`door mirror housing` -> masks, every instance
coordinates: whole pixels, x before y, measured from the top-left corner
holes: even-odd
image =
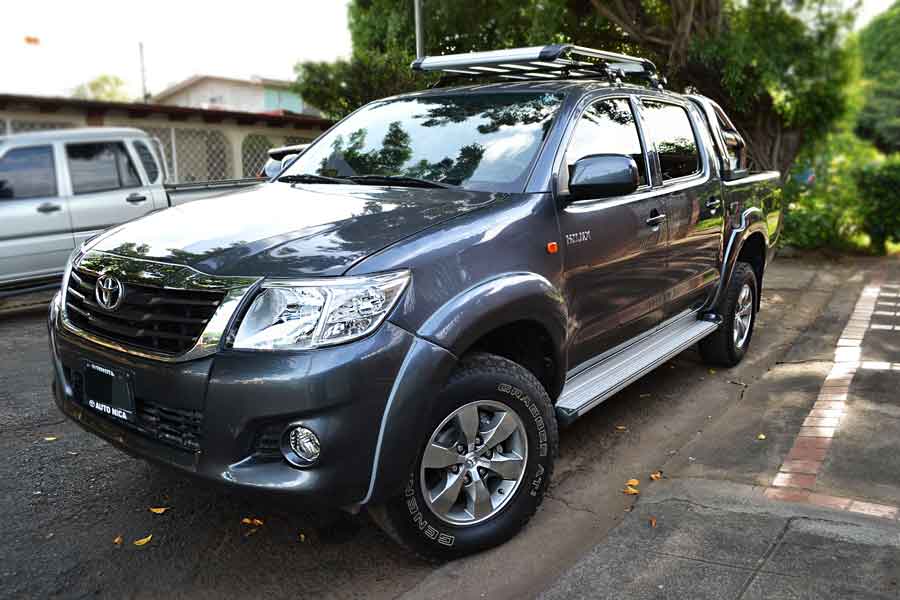
[[[639,184],[639,174],[636,162],[632,157],[622,154],[597,154],[583,157],[570,166],[569,189],[572,200],[603,198],[626,195],[635,191]]]

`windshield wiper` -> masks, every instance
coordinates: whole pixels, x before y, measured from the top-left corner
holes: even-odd
[[[306,173],[307,174],[297,174],[285,175],[278,178],[277,181],[285,183],[313,183],[336,184],[354,184],[357,183],[347,178],[338,178]]]
[[[396,175],[381,175],[374,174],[368,175],[350,176],[346,178],[357,183],[379,185],[377,184],[390,185],[395,185],[405,187],[414,187],[443,188],[447,189],[457,187],[452,185],[440,182],[413,177]]]

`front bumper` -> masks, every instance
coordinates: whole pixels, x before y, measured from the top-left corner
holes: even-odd
[[[60,410],[83,428],[130,453],[215,482],[288,494],[312,503],[343,507],[358,504],[369,491],[382,419],[398,372],[415,336],[387,321],[372,336],[346,345],[303,352],[252,352],[226,351],[197,360],[180,363],[162,363],[105,349],[59,328],[54,310],[49,321],[51,356],[54,366],[53,396]],[[85,360],[131,373],[136,412],[157,418],[157,428],[138,427],[99,413],[84,404],[79,379]],[[301,423],[316,433],[321,440],[321,458],[314,466],[303,469],[293,467],[276,452],[263,452],[289,423]],[[185,447],[167,433],[182,425],[181,421],[166,424],[159,421],[160,415],[187,420],[196,432],[196,446]]]

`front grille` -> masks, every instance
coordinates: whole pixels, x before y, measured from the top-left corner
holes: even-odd
[[[66,295],[66,317],[74,325],[86,331],[129,346],[167,355],[176,355],[184,353],[193,347],[224,297],[224,292],[171,289],[137,284],[125,281],[123,298],[120,306],[113,310],[106,310],[97,304],[95,296],[96,275],[81,269],[75,269],[71,274]]]

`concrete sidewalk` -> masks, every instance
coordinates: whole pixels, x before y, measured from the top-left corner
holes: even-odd
[[[661,466],[666,478],[652,483],[646,473],[634,475],[642,480],[640,501],[612,534],[549,588],[544,597],[713,598],[900,598],[900,376],[900,263],[895,260],[864,262],[836,293],[814,323],[796,339],[788,353],[722,415]],[[772,326],[762,312],[759,325]],[[797,284],[816,286],[812,275],[809,281]]]
[[[788,598],[896,598],[900,592],[900,525],[858,514],[804,504],[771,502],[757,486],[693,479],[682,479],[651,487],[626,520],[542,596],[545,600],[579,598],[775,599]]]

